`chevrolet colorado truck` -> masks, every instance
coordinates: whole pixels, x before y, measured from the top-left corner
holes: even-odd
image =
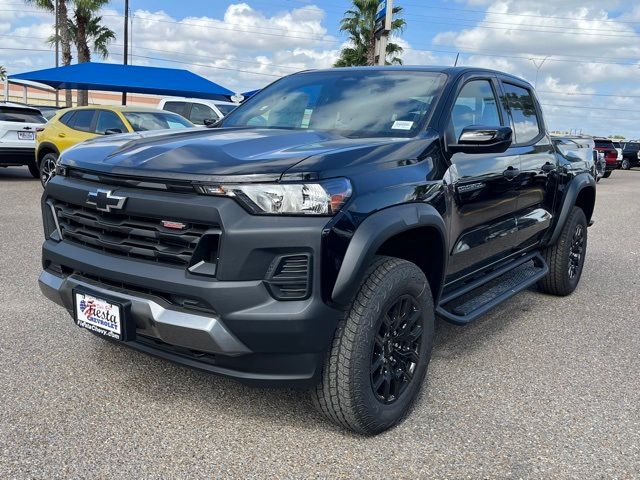
[[[595,181],[588,167],[562,160],[548,135],[539,102],[530,83],[501,72],[472,68],[369,67],[300,72],[277,80],[209,129],[112,135],[88,141],[64,152],[42,198],[44,233],[40,287],[45,296],[67,309],[77,325],[105,338],[172,361],[256,385],[308,388],[317,407],[327,418],[363,435],[382,432],[406,417],[422,386],[431,354],[436,316],[459,325],[466,325],[534,283],[541,291],[564,297],[575,290],[582,273],[595,198]]]

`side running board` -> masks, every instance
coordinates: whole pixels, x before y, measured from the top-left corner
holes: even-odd
[[[529,287],[548,274],[549,270],[548,266],[539,252],[532,252],[514,260],[508,264],[492,271],[481,277],[470,281],[451,291],[446,291],[441,298],[435,313],[452,323],[462,325],[470,323],[521,291]]]

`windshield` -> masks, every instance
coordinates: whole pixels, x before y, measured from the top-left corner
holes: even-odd
[[[134,131],[160,130],[163,129],[176,129],[194,127],[192,123],[178,115],[166,112],[162,112],[123,112],[123,114],[132,127]]]
[[[215,105],[219,110],[222,114],[224,116],[228,115],[231,111],[232,111],[239,105],[231,104],[222,104],[216,103]]]
[[[439,94],[446,78],[443,73],[408,71],[373,71],[369,70],[353,71],[336,70],[328,72],[313,72],[289,76],[262,90],[231,113],[222,122],[223,127],[253,127],[295,129],[311,129],[336,132],[350,137],[406,137],[415,135],[423,125],[436,98]]]

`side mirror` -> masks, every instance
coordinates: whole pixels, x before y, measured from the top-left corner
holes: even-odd
[[[204,120],[204,125],[207,127],[213,127],[217,124],[219,120],[209,118]]]
[[[453,153],[459,152],[472,154],[491,153],[504,153],[512,144],[513,133],[511,127],[495,127],[473,126],[469,126],[464,128],[457,143],[448,145],[449,150]]]
[[[119,134],[123,133],[121,129],[117,128],[110,128],[105,130],[105,135]]]

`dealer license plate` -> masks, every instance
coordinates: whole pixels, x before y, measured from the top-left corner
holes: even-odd
[[[20,140],[33,140],[35,139],[35,135],[34,132],[17,132],[19,141]]]
[[[74,292],[75,314],[75,321],[79,326],[115,339],[122,339],[122,306],[118,304],[81,292]]]

